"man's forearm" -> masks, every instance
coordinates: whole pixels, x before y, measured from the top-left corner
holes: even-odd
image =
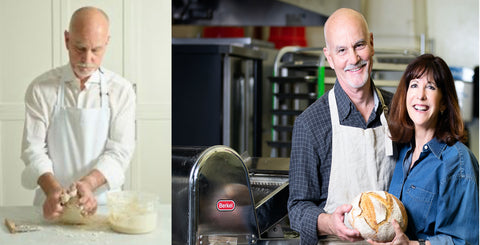
[[[96,190],[98,188],[106,183],[106,180],[103,174],[99,171],[95,169],[90,172],[90,173],[79,180],[79,182],[85,183],[89,188],[92,192]]]
[[[53,192],[57,192],[62,190],[63,188],[58,181],[57,181],[52,173],[49,172],[44,174],[39,177],[37,182],[42,189],[46,195],[48,195]]]

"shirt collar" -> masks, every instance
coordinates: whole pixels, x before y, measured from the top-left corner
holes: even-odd
[[[339,112],[339,120],[344,120],[351,114],[352,110],[356,109],[355,106],[344,90],[341,87],[337,79],[335,83],[334,90],[335,95]],[[370,80],[374,94],[375,112],[378,112],[379,104],[380,104],[377,92],[376,91],[375,87],[372,81]]]
[[[80,87],[80,81],[75,75],[71,67],[70,63],[64,66],[62,77],[62,80],[66,82],[74,82],[72,83]],[[91,84],[99,84],[100,82],[100,72],[104,73],[103,72],[101,67],[95,71],[89,78],[86,82],[85,85],[87,87]]]
[[[426,143],[423,147],[422,153],[424,151],[429,151],[433,153],[435,157],[441,160],[441,156],[443,151],[446,149],[447,145],[445,142],[439,141],[435,136],[433,139]],[[410,143],[409,153],[410,152],[414,149],[415,145],[413,141]]]
[[[426,143],[426,145],[435,156],[440,160],[441,160],[441,156],[443,151],[446,149],[447,145],[445,142],[439,141],[435,136],[433,139]],[[425,151],[425,147],[424,145],[424,149]]]

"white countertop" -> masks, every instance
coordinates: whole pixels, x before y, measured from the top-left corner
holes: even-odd
[[[106,206],[99,206],[97,213],[94,218],[95,222],[84,225],[67,225],[48,221],[43,218],[41,207],[27,206],[8,206],[0,207],[1,228],[0,229],[0,244],[19,245],[19,244],[32,245],[30,244],[40,245],[63,244],[61,245],[73,244],[111,245],[134,244],[140,244],[144,245],[153,244],[171,244],[171,205],[167,204],[160,204],[159,209],[157,226],[155,230],[146,234],[126,234],[118,233],[110,229],[107,220],[107,216],[108,210]],[[18,224],[23,224],[36,225],[40,227],[39,231],[28,232],[11,234],[4,224],[5,217],[11,220]]]

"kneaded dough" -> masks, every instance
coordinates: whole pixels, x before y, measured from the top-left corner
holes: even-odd
[[[89,217],[87,216],[83,216],[82,214],[82,210],[78,204],[78,198],[79,197],[76,196],[72,197],[67,199],[70,199],[66,202],[63,213],[60,217],[59,221],[63,223],[70,224],[85,224],[89,221]]]

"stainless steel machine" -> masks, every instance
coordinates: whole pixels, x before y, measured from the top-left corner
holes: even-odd
[[[261,156],[262,121],[262,63],[265,56],[263,52],[248,46],[241,46],[236,44],[237,40],[195,39],[172,39],[172,144],[182,146],[194,145],[198,146],[227,145],[239,152],[248,151],[250,155]],[[202,120],[196,120],[192,125],[192,118],[202,118]]]
[[[172,244],[299,244],[300,240],[298,234],[290,229],[288,223],[287,205],[288,195],[288,178],[289,158],[248,158],[244,159],[232,149],[226,146],[219,145],[210,147],[172,147]]]

